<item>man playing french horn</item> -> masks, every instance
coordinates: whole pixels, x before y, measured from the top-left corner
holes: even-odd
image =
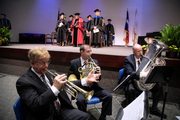
[[[50,55],[48,51],[43,48],[39,48],[35,47],[37,48],[32,48],[28,53],[28,57],[30,61],[31,66],[26,73],[19,78],[16,83],[17,91],[20,97],[24,120],[62,120],[60,119],[67,120],[88,120],[91,116],[87,113],[74,108],[71,104],[71,102],[68,97],[65,91],[60,89],[67,83],[67,82],[66,78],[68,77],[64,74],[61,75],[57,74],[53,80],[51,76],[52,76],[51,72],[54,73],[54,71],[52,70],[48,70],[48,68],[50,61]],[[87,83],[95,81],[98,78],[99,74],[93,74],[93,71],[91,71],[86,78]]]
[[[104,120],[106,119],[106,115],[111,115],[112,113],[112,95],[101,87],[99,86],[98,82],[100,81],[101,77],[100,75],[97,79],[98,80],[92,81],[87,81],[87,77],[88,71],[94,70],[95,74],[101,74],[101,69],[98,65],[98,61],[91,58],[92,52],[91,47],[88,45],[81,45],[80,50],[80,54],[82,55],[78,58],[71,61],[70,66],[68,73],[68,77],[71,78],[72,75],[75,75],[77,79],[78,80],[72,82],[86,91],[90,91],[94,90],[94,96],[98,97],[102,102],[102,108],[101,115],[99,119],[100,120]],[[83,94],[79,92],[78,95],[77,103],[78,109],[83,111],[86,112],[87,105],[86,100]],[[81,78],[81,82],[80,80]]]

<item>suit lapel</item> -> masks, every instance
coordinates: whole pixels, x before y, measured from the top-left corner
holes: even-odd
[[[42,82],[42,81],[31,69],[30,67],[27,73],[31,78],[34,82],[35,83],[37,83],[37,85],[42,87],[43,89],[47,89],[46,85]]]
[[[51,85],[53,85],[53,82],[51,76],[52,78],[51,73],[50,75],[47,71],[45,74],[47,77]]]
[[[133,61],[131,61],[134,67],[135,72],[136,70],[136,62],[133,54],[131,57],[131,60]]]
[[[81,63],[81,59],[79,58],[77,62],[77,66],[78,68],[82,66]]]

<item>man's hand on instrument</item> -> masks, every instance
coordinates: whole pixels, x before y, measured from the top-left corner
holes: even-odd
[[[64,74],[60,75],[58,75],[54,78],[53,85],[55,87],[59,90],[60,90],[64,83],[65,84],[67,82],[66,78],[68,77]]]
[[[99,80],[98,80],[100,75],[102,74],[94,74],[94,73],[93,69],[88,75],[86,79],[86,81],[88,84],[94,82],[99,82]]]
[[[96,68],[97,73],[101,74],[101,69],[98,65]]]
[[[140,78],[144,78],[147,77],[148,73],[149,72],[145,72],[144,71],[140,72]]]

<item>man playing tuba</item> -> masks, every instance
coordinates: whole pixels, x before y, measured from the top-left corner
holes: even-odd
[[[134,73],[137,71],[141,63],[142,59],[142,46],[138,44],[135,44],[132,49],[133,50],[133,54],[130,55],[125,58],[124,63],[124,78],[128,75],[130,75]],[[132,102],[136,97],[136,93],[139,93],[139,95],[142,91],[139,90],[135,84],[134,80],[138,80],[147,76],[147,72],[140,72],[140,74],[134,76],[126,85],[127,91],[126,89],[125,94],[126,100],[122,102],[122,106],[124,107]],[[152,93],[153,99],[153,103],[151,108],[150,109],[150,113],[154,115],[161,117],[161,112],[157,107],[159,101],[163,99],[163,89],[161,84],[160,83],[156,83],[154,87],[150,90]],[[165,114],[162,116],[165,118],[167,118],[167,115]]]
[[[73,82],[75,84],[85,90],[88,91],[94,90],[94,96],[98,97],[102,102],[102,108],[101,115],[99,119],[101,120],[105,120],[106,119],[106,115],[111,115],[112,113],[112,95],[101,87],[99,86],[98,82],[100,81],[101,77],[101,76],[98,77],[96,81],[90,82],[86,80],[86,74],[80,72],[85,71],[89,69],[88,67],[91,66],[91,67],[93,66],[87,63],[97,64],[95,66],[96,71],[100,74],[101,73],[101,69],[98,65],[98,61],[96,60],[91,59],[92,51],[90,46],[88,45],[84,45],[83,43],[80,48],[80,54],[81,54],[80,58],[75,59],[71,61],[70,66],[68,73],[68,77],[73,74],[77,77],[78,80]],[[78,95],[77,103],[78,109],[83,111],[86,112],[87,104],[85,101],[85,98],[83,94],[79,92]],[[81,81],[79,80],[82,76],[85,76],[85,77],[81,79]],[[80,68],[82,69],[79,69]]]

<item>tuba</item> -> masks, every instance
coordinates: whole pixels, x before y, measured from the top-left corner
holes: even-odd
[[[163,51],[169,48],[168,47],[168,46],[162,42],[156,39],[154,39],[150,44],[148,47],[148,52],[146,56],[143,56],[143,59],[136,73],[136,75],[140,74],[140,72],[147,72],[147,77],[143,78],[140,78],[140,80],[136,80],[134,81],[136,86],[137,86],[138,89],[144,91],[144,90],[148,90],[152,89],[155,85],[157,83],[146,83],[148,77],[154,68],[154,66],[155,66],[159,65],[158,66],[162,65],[160,66],[165,66],[166,64],[165,60],[162,58],[158,58],[158,55]],[[145,37],[145,41],[148,41],[147,37],[146,39]]]
[[[66,82],[68,83],[66,83],[62,86],[61,90],[64,90],[76,99],[77,99],[78,95],[78,91],[82,93],[85,97],[86,98],[86,102],[88,102],[92,97],[94,93],[94,90],[93,90],[89,92],[86,91],[82,89],[76,85],[69,81]],[[46,69],[48,73],[50,73],[52,75],[51,77],[52,81],[54,76],[55,77],[60,74],[57,73],[55,71],[54,73],[50,71],[47,69]]]

